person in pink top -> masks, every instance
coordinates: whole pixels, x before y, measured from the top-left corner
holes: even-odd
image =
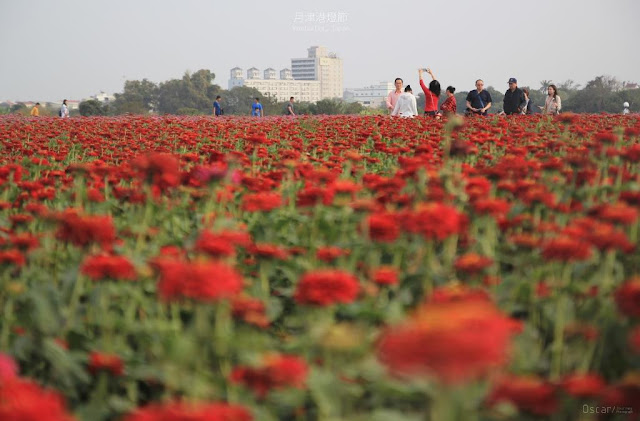
[[[386,101],[386,105],[389,113],[392,113],[398,100],[398,99],[403,92],[403,79],[397,77],[394,82],[395,86],[395,91],[391,91],[388,95]]]
[[[425,115],[436,116],[438,111],[438,105],[439,97],[441,93],[441,88],[440,84],[432,72],[431,69],[427,68],[426,71],[431,76],[432,80],[429,85],[429,87],[426,86],[423,80],[423,69],[419,69],[420,85],[425,95],[425,106],[424,111]]]

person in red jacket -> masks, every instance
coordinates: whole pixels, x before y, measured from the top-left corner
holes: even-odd
[[[436,79],[430,68],[427,68],[426,71],[431,76],[432,80],[429,85],[429,87],[426,86],[423,80],[423,69],[419,69],[420,85],[425,95],[425,106],[424,111],[425,115],[436,116],[438,111],[438,102],[441,91],[440,83]]]

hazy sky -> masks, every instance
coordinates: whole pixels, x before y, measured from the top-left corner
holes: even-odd
[[[155,82],[181,77],[186,70],[211,69],[216,75],[215,82],[226,89],[230,70],[233,66],[282,69],[289,66],[291,57],[305,57],[310,45],[324,45],[344,59],[344,88],[361,87],[400,76],[413,85],[417,85],[417,67],[430,66],[444,86],[453,85],[459,90],[470,90],[478,77],[501,90],[507,88],[507,78],[518,77],[521,86],[530,85],[537,88],[540,80],[547,79],[560,82],[570,78],[582,84],[598,75],[607,74],[624,80],[640,82],[640,0],[428,0],[409,2],[350,0],[333,1],[279,0],[274,1],[254,0],[0,0],[0,100],[42,100],[81,99],[102,91],[110,93],[121,91],[125,80],[147,78]]]

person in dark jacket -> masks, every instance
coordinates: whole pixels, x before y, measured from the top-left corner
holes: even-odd
[[[508,82],[509,84],[509,89],[505,93],[503,105],[504,113],[508,115],[516,114],[520,114],[526,105],[526,99],[523,91],[517,87],[517,78],[510,78]]]

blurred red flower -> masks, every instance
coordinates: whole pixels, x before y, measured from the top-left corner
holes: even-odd
[[[307,379],[308,369],[306,362],[297,356],[283,355],[277,356],[270,356],[266,358],[263,365],[259,367],[253,367],[239,366],[235,368],[231,374],[231,381],[243,384],[250,388],[259,398],[263,398],[268,394],[270,390],[288,388],[288,387],[303,388]]]
[[[604,380],[599,374],[591,373],[587,373],[585,374],[573,374],[564,377],[560,383],[561,387],[570,395],[579,398],[587,398],[599,396],[606,384]]]
[[[77,246],[86,246],[92,243],[97,243],[106,248],[110,248],[116,239],[116,234],[111,216],[95,215],[83,215],[72,209],[67,209],[59,218],[59,227],[56,234],[57,238],[71,243]]]
[[[280,194],[267,192],[259,192],[261,193],[249,194],[245,194],[242,199],[242,209],[249,212],[264,211],[269,211],[277,208],[282,205],[282,198]]]
[[[535,415],[542,416],[549,416],[556,412],[558,408],[558,401],[555,387],[546,381],[535,377],[521,377],[511,376],[500,379],[494,386],[487,399],[487,403],[491,406],[501,402],[509,402],[516,406],[519,410],[528,412]]]
[[[457,270],[471,274],[479,272],[493,264],[493,260],[487,257],[479,255],[475,253],[467,253],[455,259],[457,260],[454,265]]]
[[[107,278],[117,280],[134,280],[136,277],[136,272],[134,267],[127,257],[123,256],[105,255],[97,255],[93,256],[87,256],[84,260],[81,266],[81,272],[90,278],[95,281]]]
[[[151,263],[159,269],[160,275],[158,286],[158,291],[161,297],[166,300],[174,300],[182,298],[188,298],[203,301],[213,301],[232,297],[240,292],[243,287],[243,280],[240,274],[233,268],[223,263],[206,261],[190,262],[160,258]]]
[[[326,269],[309,272],[302,276],[297,286],[294,296],[295,301],[300,304],[304,304],[322,306],[327,306],[336,303],[349,303],[354,301],[360,291],[360,286],[357,278],[349,273],[339,270],[333,270]]]
[[[398,272],[395,268],[388,266],[384,266],[379,268],[374,272],[373,277],[374,282],[380,285],[394,285],[398,283]]]
[[[124,421],[252,421],[253,417],[247,408],[239,405],[232,405],[224,403],[203,403],[170,402],[162,404],[153,404],[136,410],[124,418]]]
[[[626,281],[615,290],[614,297],[619,310],[621,313],[631,317],[640,317],[640,276],[634,276]]]
[[[369,235],[371,239],[378,242],[389,243],[394,242],[400,234],[400,228],[393,214],[387,213],[375,213],[368,217],[367,223],[369,230]]]
[[[443,300],[443,295],[438,292],[433,294],[438,298],[425,304],[409,319],[400,325],[390,328],[382,337],[378,346],[378,355],[382,362],[395,374],[410,376],[432,375],[446,383],[460,383],[480,377],[495,368],[505,365],[508,361],[511,337],[520,325],[503,314],[487,299],[474,293],[465,298],[465,294],[443,294],[449,298]]]
[[[91,373],[95,374],[101,371],[105,371],[110,372],[114,376],[122,376],[124,373],[124,363],[120,357],[114,354],[105,353],[94,351],[89,354],[88,368]]]
[[[548,241],[542,245],[542,255],[547,260],[553,260],[569,262],[573,261],[588,260],[591,256],[591,248],[589,244],[578,239],[567,236],[558,236]]]

